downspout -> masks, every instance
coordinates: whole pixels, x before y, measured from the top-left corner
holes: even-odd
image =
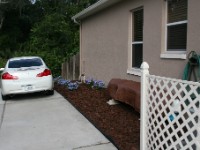
[[[82,44],[82,26],[81,22],[76,20],[76,18],[73,19],[74,23],[75,23],[79,25],[79,38],[80,42],[78,43],[80,43],[79,50],[79,61],[80,59],[79,66],[80,66],[79,69],[79,74],[80,80],[83,73],[84,74],[83,66],[84,66],[82,63],[82,50],[81,52]]]
[[[76,18],[73,19],[74,23],[75,23],[79,25],[80,25],[80,22],[77,21]]]

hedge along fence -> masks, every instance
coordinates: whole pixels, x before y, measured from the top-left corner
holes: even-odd
[[[200,150],[200,83],[182,80],[168,78],[151,75],[149,73],[149,68],[148,64],[144,62],[141,67],[142,72],[141,81],[141,130],[140,149],[143,150]]]
[[[62,69],[61,74],[62,78],[70,80],[75,80],[79,79],[80,71],[79,69],[80,65],[80,57],[79,53],[75,55],[70,58],[64,63],[62,65]]]

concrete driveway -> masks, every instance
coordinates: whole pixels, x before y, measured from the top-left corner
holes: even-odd
[[[67,101],[59,94],[57,92],[52,96],[47,96],[40,94],[23,95],[14,97],[10,100],[6,102],[3,102],[0,97],[0,150],[116,150],[112,143],[107,139],[85,118]]]

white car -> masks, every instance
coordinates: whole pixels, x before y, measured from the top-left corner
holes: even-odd
[[[29,56],[27,57],[18,57],[9,59],[1,75],[1,82],[0,80],[1,87],[1,91],[2,99],[5,100],[9,99],[11,95],[20,94],[31,93],[44,91],[45,93],[49,95],[53,95],[54,93],[53,87],[54,87],[52,74],[51,71],[40,57],[35,57]]]

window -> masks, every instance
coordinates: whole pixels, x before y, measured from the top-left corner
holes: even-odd
[[[166,46],[167,52],[182,52],[186,51],[187,41],[187,0],[167,0],[167,30],[166,35],[167,33],[167,39]]]
[[[43,64],[41,60],[42,59],[37,58],[33,58],[31,59],[25,59],[13,60],[9,62],[8,68],[18,68],[25,67],[38,66],[42,66]]]
[[[143,60],[143,9],[138,9],[134,11],[133,10],[132,19],[132,68],[140,68],[140,66]]]

